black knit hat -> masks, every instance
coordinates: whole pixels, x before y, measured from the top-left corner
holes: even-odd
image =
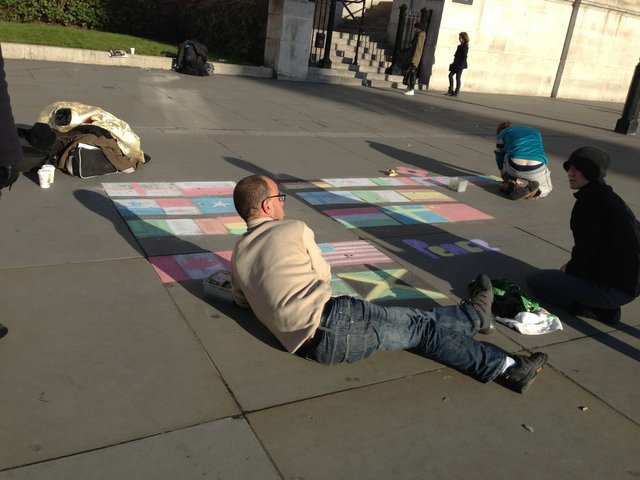
[[[608,153],[600,148],[595,146],[586,146],[575,150],[563,164],[563,168],[568,171],[569,167],[573,166],[582,173],[585,178],[590,182],[605,183],[604,179],[607,174],[607,170],[611,163],[611,159]]]

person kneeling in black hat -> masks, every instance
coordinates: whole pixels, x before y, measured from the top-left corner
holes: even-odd
[[[538,298],[570,309],[576,316],[591,312],[598,320],[611,325],[617,324],[621,318],[621,306],[631,302],[640,295],[640,224],[625,202],[606,184],[605,179],[611,159],[607,152],[595,146],[584,146],[573,152],[563,166],[568,174],[569,187],[575,191],[576,202],[571,213],[570,226],[574,239],[570,260],[558,270],[538,270],[528,275],[527,282]]]

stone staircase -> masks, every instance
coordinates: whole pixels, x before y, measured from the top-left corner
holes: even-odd
[[[331,69],[313,67],[309,67],[307,81],[311,82],[366,86],[380,88],[405,88],[402,84],[402,76],[385,74],[385,69],[391,65],[392,49],[385,43],[386,31],[391,11],[392,2],[382,2],[366,12],[365,21],[365,33],[361,37],[357,63],[354,64],[359,21],[349,20],[339,25],[333,33],[330,58],[332,63]],[[317,35],[314,29],[313,38]]]

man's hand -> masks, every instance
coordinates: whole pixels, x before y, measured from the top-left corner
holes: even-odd
[[[565,272],[566,272],[566,268],[567,264],[565,264],[560,267],[560,271]]]
[[[7,187],[11,188],[12,184],[17,180],[19,176],[19,172],[16,166],[10,165],[6,166],[0,166],[0,189]]]

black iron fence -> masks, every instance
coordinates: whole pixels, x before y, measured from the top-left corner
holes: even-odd
[[[357,65],[361,44],[361,40],[364,30],[365,13],[372,0],[315,0],[316,5],[315,9],[313,27],[314,37],[311,44],[309,64],[323,68],[331,68],[331,58],[332,38],[335,27],[336,21],[341,21],[345,19],[350,19],[357,24],[356,42],[356,46],[353,63]],[[336,19],[338,3],[344,8],[346,15],[342,14],[340,19]]]
[[[408,10],[408,6],[404,4],[399,7],[399,14],[391,66],[386,69],[386,74],[401,75],[402,71],[409,61],[411,43],[413,36],[413,28],[416,23],[420,23],[424,28],[427,33],[429,28],[433,11],[423,7],[419,12],[414,13]]]

